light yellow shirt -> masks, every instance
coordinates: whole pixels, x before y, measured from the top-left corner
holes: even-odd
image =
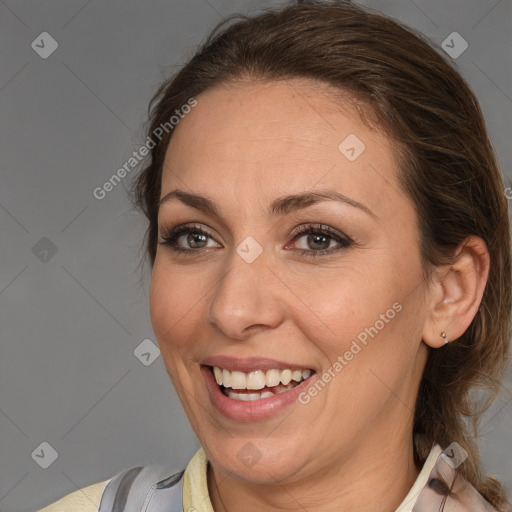
[[[69,494],[58,501],[39,511],[41,512],[97,512],[100,504],[102,494],[110,479],[78,490]]]
[[[204,451],[201,447],[190,461],[185,471],[183,486],[183,509],[198,512],[214,512],[209,496],[207,484],[207,459]],[[110,480],[107,480],[78,490],[66,496],[60,500],[39,511],[40,512],[97,512],[103,491]],[[426,484],[437,458],[443,450],[436,444],[432,449],[417,479],[409,492],[395,512],[411,512],[419,494]]]

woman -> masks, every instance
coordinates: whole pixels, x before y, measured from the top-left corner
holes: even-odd
[[[164,83],[151,103],[147,163],[134,184],[135,201],[150,221],[145,242],[152,269],[150,297],[151,321],[166,367],[202,448],[179,474],[158,466],[132,468],[88,490],[102,496],[100,511],[275,511],[279,510],[340,511],[512,510],[497,479],[482,477],[475,430],[484,407],[478,410],[470,392],[488,388],[492,401],[500,386],[510,334],[510,232],[504,188],[476,97],[458,72],[420,36],[394,21],[342,1],[289,6],[218,27],[179,73]],[[474,418],[474,429],[467,428],[466,417]]]

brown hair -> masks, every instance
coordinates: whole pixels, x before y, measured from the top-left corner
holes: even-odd
[[[415,462],[421,467],[435,441],[444,448],[455,440],[470,454],[459,471],[495,507],[503,511],[508,504],[504,490],[496,478],[483,479],[477,441],[480,418],[499,392],[507,357],[510,331],[511,297],[511,265],[508,208],[497,160],[489,140],[480,106],[473,92],[451,63],[441,56],[423,36],[395,21],[346,2],[308,2],[265,11],[255,16],[233,15],[219,23],[198,50],[178,72],[161,85],[149,105],[150,136],[192,97],[221,84],[308,78],[317,80],[349,95],[366,107],[366,112],[394,142],[399,160],[399,183],[415,204],[421,238],[420,248],[426,280],[434,267],[454,261],[456,249],[470,235],[480,236],[485,242],[490,254],[490,271],[480,308],[464,334],[441,349],[430,349],[416,403],[413,432],[415,436]],[[163,162],[173,130],[167,130],[149,154],[148,161],[133,184],[134,204],[143,211],[150,222],[143,242],[153,268],[157,244],[157,222]],[[474,390],[487,390],[488,400],[478,408]]]

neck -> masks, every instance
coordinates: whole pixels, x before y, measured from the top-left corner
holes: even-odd
[[[341,457],[337,458],[334,463],[291,483],[281,481],[275,484],[257,485],[236,479],[217,471],[208,463],[207,477],[210,499],[215,512],[234,512],[240,510],[240,503],[244,504],[244,512],[308,510],[308,512],[336,512],[348,510],[394,512],[403,500],[419,475],[420,470],[414,465],[412,438],[397,442],[396,434],[390,433],[389,437],[379,444],[380,450],[362,448],[354,451],[340,463]]]

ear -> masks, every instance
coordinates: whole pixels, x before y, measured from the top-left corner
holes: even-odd
[[[477,312],[480,305],[489,274],[490,258],[485,242],[481,238],[474,236],[469,236],[459,247],[456,252],[457,258],[454,263],[436,268],[433,282],[430,287],[428,294],[429,300],[429,308],[423,332],[423,341],[428,345],[434,348],[438,348],[444,345],[445,340],[440,333],[445,333],[447,342],[457,339],[464,333],[472,321]]]

